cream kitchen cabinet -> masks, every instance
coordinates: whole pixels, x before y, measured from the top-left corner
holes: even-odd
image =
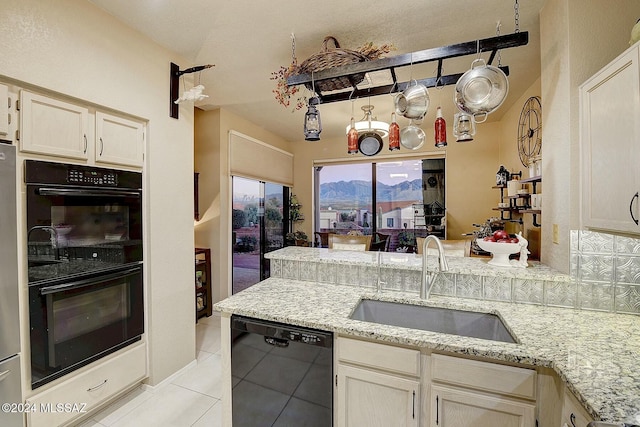
[[[589,422],[593,421],[593,419],[577,400],[571,392],[567,390],[564,395],[562,417],[562,427],[586,427]]]
[[[109,114],[97,110],[96,115],[95,160],[96,162],[142,167],[143,163],[144,143],[144,124],[140,122]]]
[[[0,84],[0,138],[5,140],[10,139],[10,125],[11,117],[9,111],[11,102],[9,96],[9,87],[3,84]]]
[[[635,44],[580,86],[580,142],[582,173],[582,222],[585,227],[631,233],[640,233],[638,222],[640,218],[640,168],[636,167],[640,159],[640,89],[639,44]]]
[[[418,426],[420,417],[419,411],[420,401],[420,352],[416,350],[357,340],[342,337],[337,339],[336,349],[337,366],[336,373],[336,424],[341,427],[372,426]]]
[[[535,405],[505,399],[497,396],[485,395],[458,388],[432,385],[431,390],[431,405],[429,426],[446,427],[535,427]]]
[[[20,151],[34,153],[86,160],[87,156],[89,139],[88,135],[89,111],[86,107],[33,93],[25,90],[20,90],[20,129],[18,138],[20,142]]]
[[[68,425],[75,420],[85,416],[119,394],[140,382],[146,377],[146,343],[137,343],[116,353],[110,358],[102,359],[76,375],[42,392],[29,397],[26,402],[30,407],[38,409],[27,413],[27,426],[32,427],[44,427]]]
[[[430,390],[429,421],[427,425],[431,427],[496,427],[536,427],[536,370],[513,367],[437,354],[432,354],[430,363],[431,381]]]
[[[18,136],[21,151],[31,153],[84,160],[90,163],[139,167],[143,166],[145,127],[143,122],[98,110],[92,107],[53,98],[24,90],[20,90],[20,131]]]

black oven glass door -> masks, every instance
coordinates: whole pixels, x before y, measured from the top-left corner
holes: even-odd
[[[48,185],[29,185],[27,187],[27,230],[29,275],[29,283],[54,279],[73,274],[107,269],[142,260],[142,232],[141,191],[135,190],[76,188]]]
[[[32,160],[24,160],[24,174],[26,189],[26,211],[29,284],[34,284],[80,274],[103,271],[142,261],[142,174],[138,172]]]
[[[36,388],[61,376],[138,340],[144,331],[142,265],[137,267],[111,271],[107,274],[91,275],[70,281],[52,282],[42,285],[29,286],[30,305],[31,355],[32,387]]]

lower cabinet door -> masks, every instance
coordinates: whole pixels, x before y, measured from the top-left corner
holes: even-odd
[[[430,421],[428,425],[434,427],[535,427],[535,405],[527,403],[509,400],[494,396],[490,396],[459,389],[435,385],[431,385]]]
[[[562,421],[563,421],[562,426],[586,427],[589,422],[594,421],[589,414],[588,414],[570,391],[566,390],[564,398]]]
[[[0,400],[3,405],[0,415],[0,426],[5,427],[23,427],[25,418],[24,411],[21,407],[22,403],[21,378],[20,356],[17,355],[7,359],[0,363]]]
[[[419,420],[420,385],[418,381],[367,369],[363,369],[351,366],[339,365],[337,371],[337,425],[347,427],[396,426],[418,426]]]

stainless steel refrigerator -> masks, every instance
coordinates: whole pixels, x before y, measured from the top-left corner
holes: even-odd
[[[11,407],[4,404],[18,404],[22,402],[20,363],[20,334],[18,298],[19,288],[18,277],[17,230],[17,198],[16,175],[16,146],[0,143],[0,404],[3,404],[0,412],[0,425],[4,427],[24,426],[24,415],[19,411],[12,411],[18,406]]]

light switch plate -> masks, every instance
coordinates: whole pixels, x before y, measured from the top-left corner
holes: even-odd
[[[552,239],[553,243],[558,244],[559,244],[559,235],[558,224],[553,224],[552,234],[553,233]]]

